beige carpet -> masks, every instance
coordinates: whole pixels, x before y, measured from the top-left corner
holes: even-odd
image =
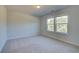
[[[4,53],[57,53],[61,52],[62,53],[67,52],[65,53],[71,52],[69,53],[74,52],[79,52],[79,47],[73,46],[63,42],[53,39],[52,39],[45,37],[41,36],[38,36],[34,37],[26,38],[22,39],[18,39],[8,40],[5,45],[2,51]]]

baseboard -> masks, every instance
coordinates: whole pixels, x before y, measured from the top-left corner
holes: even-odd
[[[2,48],[1,47],[0,53],[2,53],[2,51],[7,41],[8,40],[6,40]]]
[[[77,43],[66,40],[60,39],[56,37],[52,37],[49,35],[40,34],[43,36],[48,37],[49,37],[49,38],[58,40],[69,44],[79,47],[79,43],[78,45]]]
[[[10,40],[19,39],[23,39],[33,37],[41,35],[39,34],[37,35],[30,36],[26,37],[28,36],[20,37],[16,38],[16,37],[11,39],[7,39]]]

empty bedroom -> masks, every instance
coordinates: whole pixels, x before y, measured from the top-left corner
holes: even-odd
[[[0,53],[79,53],[79,5],[0,5]]]

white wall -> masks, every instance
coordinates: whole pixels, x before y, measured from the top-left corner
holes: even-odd
[[[0,52],[3,47],[7,39],[7,27],[6,29],[7,25],[6,27],[7,23],[7,11],[5,7],[6,6],[0,6]]]
[[[39,34],[39,26],[40,28],[39,23],[39,19],[36,17],[29,15],[18,12],[13,11],[9,10],[8,11],[8,39],[13,39],[17,38],[26,37],[33,36]]]
[[[61,40],[72,43],[78,45],[79,45],[79,6],[72,6],[70,7],[65,9],[57,12],[53,13],[49,15],[44,16],[41,18],[41,34],[44,35],[54,38],[56,38],[60,40]],[[68,25],[68,34],[67,35],[55,33],[51,32],[47,32],[46,29],[46,19],[50,17],[50,15],[52,16],[56,16],[57,14],[57,16],[62,15],[68,15],[69,24]]]

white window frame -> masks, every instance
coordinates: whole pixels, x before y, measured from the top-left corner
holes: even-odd
[[[48,30],[48,26],[51,25],[55,26],[53,25],[55,24],[48,24],[48,20],[49,20],[53,18],[54,20],[54,17],[50,18],[48,18],[46,24],[47,22],[47,31],[54,32],[54,30]]]
[[[68,34],[68,23],[63,23],[66,24],[67,24],[67,33],[63,32],[57,32],[56,29],[57,31],[56,25],[57,27],[56,21],[56,17],[58,16],[54,17],[51,18],[54,18],[54,31],[49,31],[48,28],[48,23],[47,26],[47,31],[52,32],[54,32],[60,34]],[[57,17],[61,17],[63,16],[59,16]],[[68,19],[68,15],[67,18]],[[49,19],[51,19],[50,17]],[[48,19],[47,20],[48,22]],[[69,20],[67,20],[67,21],[68,21]]]

